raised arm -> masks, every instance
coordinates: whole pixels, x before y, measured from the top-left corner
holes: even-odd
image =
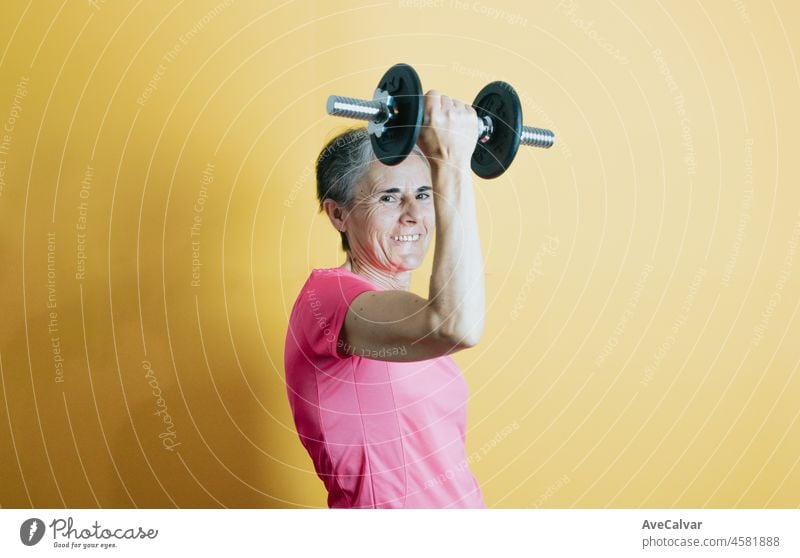
[[[404,290],[370,291],[360,295],[351,302],[340,336],[341,353],[367,356],[378,360],[401,361],[424,360],[451,353],[476,345],[483,332],[485,308],[485,288],[470,161],[478,136],[474,108],[431,91],[426,94],[425,107],[426,126],[421,131],[418,143],[430,162],[436,227],[433,268],[427,299]]]

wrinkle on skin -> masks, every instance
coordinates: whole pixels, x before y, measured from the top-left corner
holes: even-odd
[[[435,228],[435,216],[431,173],[426,161],[420,155],[415,153],[396,166],[386,166],[375,159],[356,184],[351,208],[342,208],[342,218],[333,222],[346,233],[350,249],[345,263],[339,267],[353,272],[388,290],[409,290],[412,271],[422,264]],[[396,242],[392,235],[420,234],[420,238],[414,242]]]

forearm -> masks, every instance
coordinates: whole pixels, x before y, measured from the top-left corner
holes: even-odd
[[[436,223],[435,252],[428,299],[438,332],[459,344],[474,345],[480,337],[483,330],[485,307],[485,293],[483,263],[478,231],[474,192],[469,166],[462,168],[435,162],[432,169]]]

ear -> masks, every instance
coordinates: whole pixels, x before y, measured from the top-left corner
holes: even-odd
[[[331,222],[336,229],[341,232],[346,232],[347,224],[347,210],[331,199],[327,199],[323,201],[323,209],[328,216]]]

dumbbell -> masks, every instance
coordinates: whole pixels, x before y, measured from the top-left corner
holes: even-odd
[[[417,73],[409,64],[396,64],[385,73],[379,82],[372,99],[368,100],[332,95],[327,100],[327,114],[367,121],[373,151],[378,159],[386,165],[396,165],[403,161],[416,144],[423,121],[424,98],[421,83]],[[477,95],[472,105],[477,114],[480,133],[478,142],[471,158],[471,168],[478,176],[488,179],[500,176],[512,163],[520,145],[548,148],[553,145],[555,137],[551,130],[523,126],[521,105],[518,95],[510,84],[502,81],[494,81],[485,86]]]

